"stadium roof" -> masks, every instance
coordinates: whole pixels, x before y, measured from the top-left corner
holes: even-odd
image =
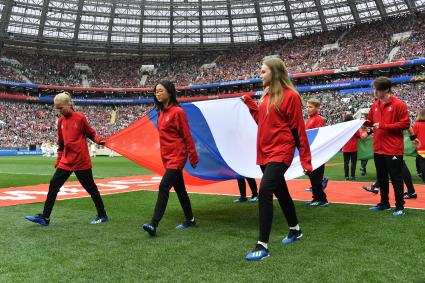
[[[330,30],[338,27],[404,13],[414,13],[425,8],[425,0],[280,0],[276,1],[256,0],[158,0],[154,1],[96,0],[0,0],[0,40],[7,44],[54,47],[69,49],[117,50],[142,53],[155,45],[157,51],[208,49],[219,49],[225,46],[242,43],[271,40],[284,37],[289,38],[312,32]]]

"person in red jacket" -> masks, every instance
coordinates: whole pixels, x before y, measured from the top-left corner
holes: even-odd
[[[25,216],[27,220],[46,226],[50,224],[50,216],[58,193],[62,186],[73,172],[83,187],[90,195],[94,203],[97,210],[97,218],[90,222],[92,224],[97,224],[108,221],[108,219],[103,202],[93,178],[91,161],[87,144],[87,138],[91,139],[95,143],[103,145],[104,143],[97,135],[95,131],[89,124],[85,115],[79,112],[74,111],[71,97],[69,93],[64,92],[55,96],[54,101],[55,108],[61,115],[58,121],[58,142],[57,159],[55,165],[56,170],[50,182],[48,194],[44,206],[43,213],[35,216]]]
[[[416,147],[417,151],[417,157],[420,169],[421,177],[424,183],[425,181],[425,108],[419,111],[417,115],[416,120],[413,127],[413,134],[415,134],[410,136],[410,137],[414,146]]]
[[[362,159],[364,160],[360,160],[360,170],[361,176],[365,176],[367,172],[367,167],[368,159]],[[366,138],[370,135],[367,132],[367,127],[363,126],[359,129],[360,137],[360,139],[363,140],[368,139]],[[366,120],[367,118],[367,114],[362,114],[360,118],[362,120]]]
[[[257,163],[263,171],[263,176],[260,184],[259,195],[259,239],[254,248],[245,258],[250,261],[257,261],[269,256],[268,244],[273,218],[273,193],[276,197],[288,223],[289,231],[288,236],[281,241],[285,244],[289,244],[303,236],[299,226],[294,204],[287,187],[284,175],[291,164],[294,157],[295,149],[298,148],[302,167],[308,175],[312,170],[310,149],[305,129],[302,112],[302,100],[289,78],[288,73],[283,61],[277,57],[264,61],[261,70],[262,83],[265,88],[262,97],[258,106],[250,96],[241,97],[248,107],[251,114],[258,125],[257,142]]]
[[[342,149],[344,162],[344,169],[345,179],[354,181],[356,180],[355,174],[356,170],[357,158],[357,154],[358,138],[360,138],[360,131],[357,131],[343,147]],[[354,119],[352,115],[348,114],[344,116],[344,121],[350,121]],[[351,159],[351,179],[350,180],[349,174],[349,165]]]
[[[191,134],[186,114],[177,101],[177,92],[173,83],[169,81],[162,81],[154,87],[154,99],[158,113],[158,121],[157,121],[160,143],[160,151],[162,160],[165,170],[163,177],[160,182],[158,196],[152,219],[149,224],[145,224],[141,227],[152,236],[156,236],[157,227],[165,212],[168,201],[170,188],[173,186],[185,214],[185,220],[182,224],[177,226],[176,229],[183,229],[195,226],[196,224],[192,211],[190,200],[186,190],[182,171],[188,159],[192,167],[195,168],[199,161],[195,146]]]
[[[391,209],[389,201],[389,182],[388,175],[390,175],[391,181],[394,189],[396,206],[393,215],[396,216],[401,216],[405,214],[404,207],[403,191],[404,189],[402,173],[404,148],[404,140],[403,131],[409,129],[410,125],[410,118],[405,103],[392,95],[391,84],[391,80],[386,77],[379,77],[373,81],[374,94],[376,98],[370,109],[366,123],[367,126],[373,126],[374,130],[374,141],[373,145],[374,151],[374,158],[377,176],[377,180],[380,185],[381,202],[374,206],[368,209],[378,211]]]
[[[327,195],[324,191],[328,183],[328,179],[324,177],[325,167],[325,163],[314,170],[309,176],[310,181],[311,185],[312,195],[312,201],[306,202],[306,205],[314,207],[324,207],[328,205]],[[318,113],[320,106],[320,102],[317,98],[312,98],[307,101],[307,112],[309,117],[306,121],[306,130],[323,127],[325,126],[325,122],[323,118]]]

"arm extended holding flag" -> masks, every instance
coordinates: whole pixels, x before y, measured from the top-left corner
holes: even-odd
[[[300,96],[289,96],[290,101],[288,102],[290,109],[290,115],[288,115],[291,132],[294,138],[295,144],[299,151],[300,155],[300,161],[305,174],[310,174],[313,170],[311,160],[311,153],[309,144],[306,133],[302,112],[302,104]]]
[[[202,164],[198,164],[196,171],[184,171],[186,184],[201,185],[224,180],[234,179],[238,175],[254,178],[261,178],[262,174],[256,163],[257,133],[257,126],[253,118],[258,109],[256,103],[251,98],[252,104],[246,105],[238,98],[225,99],[181,104],[190,126],[191,135],[195,140],[197,154],[202,158]],[[129,159],[159,174],[163,174],[164,170],[159,150],[159,137],[157,129],[157,111],[152,111],[128,127],[107,139],[106,146]],[[310,146],[312,165],[316,168],[324,163],[337,153],[342,146],[351,138],[364,121],[356,120],[317,129],[308,130],[307,135]],[[296,127],[299,138],[301,150],[297,150],[293,163],[285,175],[287,180],[303,176],[303,167],[298,156],[299,151],[304,163],[306,141],[301,134],[302,128]],[[302,119],[301,111],[293,118]],[[194,161],[188,151],[189,162]],[[235,139],[235,136],[243,138],[243,144],[240,139]],[[289,131],[291,139],[293,134]]]

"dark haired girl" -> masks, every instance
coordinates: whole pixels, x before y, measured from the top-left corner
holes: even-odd
[[[185,220],[182,224],[177,226],[176,229],[184,229],[196,225],[193,215],[190,200],[186,191],[182,171],[188,158],[192,167],[195,168],[198,163],[198,157],[191,134],[187,118],[185,113],[178,103],[176,96],[176,90],[174,84],[168,81],[162,81],[154,87],[154,99],[158,113],[158,129],[160,141],[160,151],[165,171],[164,175],[160,183],[159,188],[158,197],[152,218],[149,224],[144,224],[143,229],[148,232],[150,236],[155,236],[157,227],[164,214],[168,201],[170,188],[173,187],[177,195],[185,215]]]

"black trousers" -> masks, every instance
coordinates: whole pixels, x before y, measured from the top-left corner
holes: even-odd
[[[256,197],[258,195],[257,188],[257,184],[255,179],[253,178],[245,178],[243,179],[239,179],[237,180],[241,198],[246,198],[246,184],[245,179],[248,183],[252,193],[252,197]]]
[[[403,159],[402,171],[402,175],[403,181],[407,188],[407,193],[409,194],[413,194],[415,193],[415,189],[413,184],[413,180],[412,179],[411,174],[404,160]],[[376,188],[379,188],[380,186],[378,180],[372,185]]]
[[[421,176],[424,183],[425,183],[425,158],[419,155],[417,155],[416,160],[417,168],[419,173],[422,173],[422,176]]]
[[[410,194],[414,194],[415,192],[415,191],[411,174],[404,160],[403,159],[402,171],[402,175],[403,181],[407,188],[407,193]]]
[[[399,210],[404,209],[404,204],[403,193],[404,189],[402,171],[403,173],[403,155],[398,156],[378,154],[374,153],[374,158],[377,175],[377,180],[380,186],[381,202],[379,202],[383,205],[390,205],[389,200],[389,180],[388,176],[389,174],[393,186],[395,197],[396,205],[396,209]]]
[[[92,169],[86,169],[88,170],[74,171],[76,176],[80,183],[83,187],[90,195],[94,203],[97,210],[98,217],[105,217],[106,215],[103,202],[93,178]],[[63,185],[72,173],[72,171],[69,171],[58,168],[50,181],[49,187],[49,191],[44,206],[43,217],[48,218],[50,217],[57,195]]]
[[[166,169],[166,170],[162,179],[159,186],[158,196],[151,223],[152,226],[157,227],[165,212],[168,202],[170,189],[173,187],[178,197],[180,203],[184,212],[186,220],[192,220],[193,216],[190,200],[185,187],[182,171],[178,169]]]
[[[357,152],[343,152],[344,164],[344,169],[345,177],[348,178],[349,176],[349,165],[351,159],[351,177],[354,178],[355,178],[356,167],[357,161]]]
[[[423,157],[418,154],[417,153],[415,160],[416,170],[418,174],[422,172],[421,163],[421,159],[423,159]]]
[[[327,202],[327,198],[326,194],[323,189],[322,185],[323,177],[324,177],[325,165],[323,165],[312,171],[310,175],[308,175],[312,186],[313,201]]]
[[[360,160],[361,164],[361,168],[365,170],[368,162],[368,160]]]
[[[282,163],[276,162],[272,162],[261,166],[263,172],[263,176],[261,180],[259,192],[259,241],[268,243],[272,225],[273,217],[273,194],[277,197],[279,204],[288,223],[288,227],[295,227],[298,223],[294,204],[289,192],[284,176],[285,173],[289,167]]]

